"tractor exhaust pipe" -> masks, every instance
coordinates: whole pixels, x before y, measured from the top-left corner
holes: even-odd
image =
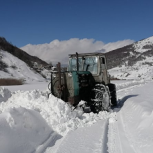
[[[78,57],[78,53],[76,52],[77,64],[77,71],[79,71],[79,66]]]
[[[58,74],[59,80],[59,87],[61,87],[61,66],[60,62],[58,62],[57,67]]]
[[[59,77],[58,84],[59,82],[58,87],[59,97],[61,97],[62,92],[61,79],[61,63],[59,61],[57,65],[58,79]]]

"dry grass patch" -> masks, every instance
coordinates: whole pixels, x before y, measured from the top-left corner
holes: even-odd
[[[7,78],[3,78],[1,80],[0,78],[0,83],[1,87],[3,84],[3,86],[16,85],[23,85],[24,84],[24,80],[22,79],[17,79],[9,78],[5,79]]]

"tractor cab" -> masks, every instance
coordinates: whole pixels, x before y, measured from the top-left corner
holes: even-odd
[[[78,71],[90,71],[93,75],[97,75],[98,73],[98,68],[99,58],[95,56],[89,56],[87,57],[79,57],[78,60]],[[77,71],[77,58],[75,57],[71,57],[73,58],[69,58],[69,62],[68,71]]]
[[[103,83],[108,84],[110,82],[109,77],[109,75],[107,71],[107,64],[105,55],[102,53],[85,53],[79,54],[75,53],[77,54],[70,54],[69,56],[68,71],[89,71],[93,76],[97,83],[98,82],[105,82]]]

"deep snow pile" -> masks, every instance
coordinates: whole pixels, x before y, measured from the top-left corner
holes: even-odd
[[[0,149],[2,153],[18,153],[41,152],[45,150],[46,148],[46,144],[51,146],[54,145],[54,140],[56,136],[56,140],[60,138],[61,136],[59,135],[50,128],[45,121],[38,112],[20,107],[21,108],[11,108],[4,112],[0,114]]]
[[[34,110],[40,113],[41,115],[46,121],[53,129],[55,131],[62,135],[64,135],[71,130],[74,130],[80,127],[88,126],[94,123],[98,120],[103,119],[105,119],[109,117],[109,113],[107,112],[101,112],[98,114],[91,113],[89,114],[83,114],[83,113],[82,109],[78,109],[72,110],[75,108],[73,108],[69,105],[61,100],[57,98],[52,95],[51,94],[48,100],[47,94],[46,92],[42,92],[38,90],[34,90],[32,91],[17,91],[13,93],[11,97],[5,97],[5,99],[9,98],[6,102],[1,102],[0,108],[0,112],[4,112],[9,108],[17,107],[15,108],[23,107]],[[5,94],[5,89],[3,89],[3,90]]]

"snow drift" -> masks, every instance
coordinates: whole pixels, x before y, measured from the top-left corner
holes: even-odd
[[[0,144],[0,150],[4,153],[36,152],[37,153],[59,153],[76,152],[74,153],[82,152],[86,153],[91,152],[91,153],[100,152],[107,153],[107,149],[109,153],[136,153],[134,152],[142,153],[144,152],[151,153],[153,149],[152,127],[153,119],[152,115],[153,107],[152,103],[153,101],[152,90],[153,82],[136,81],[132,82],[128,81],[120,83],[116,81],[117,87],[117,93],[119,104],[117,108],[115,108],[109,112],[100,112],[99,114],[87,113],[83,113],[81,109],[77,109],[75,110],[66,103],[52,95],[47,99],[47,91],[31,90],[33,91],[22,91],[20,90],[12,92],[4,88],[1,88],[0,97],[0,135],[1,139]]]
[[[21,108],[11,108],[4,112],[0,114],[0,138],[1,136],[0,143],[0,148],[1,152],[6,153],[20,153],[35,152],[44,151],[45,147],[45,145],[44,145],[46,141],[50,141],[50,146],[54,145],[54,140],[56,136],[56,141],[61,136],[55,132],[49,127],[45,121],[38,112],[20,107]]]

